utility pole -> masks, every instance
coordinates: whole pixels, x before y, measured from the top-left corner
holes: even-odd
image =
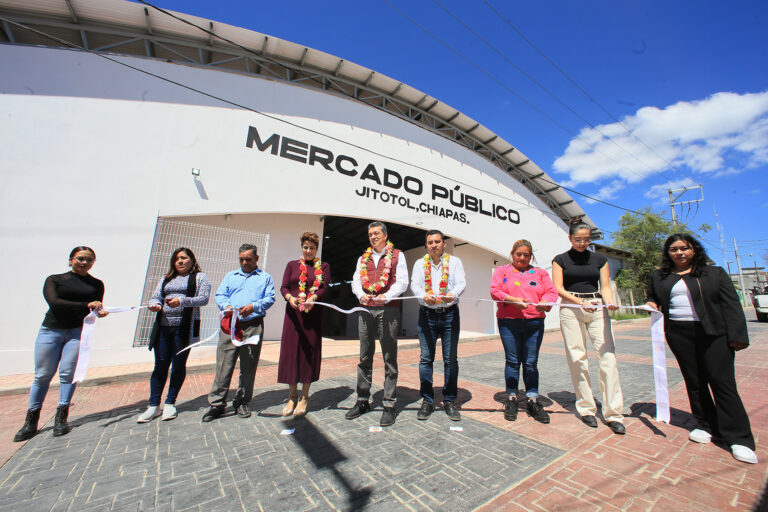
[[[737,266],[739,275],[739,279],[741,288],[742,296],[742,304],[747,306],[746,297],[746,291],[744,288],[744,282],[742,268],[740,264],[740,261],[738,253],[736,238],[734,237],[733,241],[734,245],[734,249]]]
[[[716,226],[719,236],[720,245],[722,257],[724,263],[729,266],[728,264],[725,246],[722,226],[719,222],[719,217],[716,208],[713,203],[714,217],[715,215]],[[729,271],[730,274],[730,268]]]
[[[761,286],[760,285],[760,276],[757,265],[756,264],[756,257],[755,259],[753,252],[748,255],[753,258],[754,272],[756,284],[758,290],[762,290]]]
[[[668,189],[670,207],[671,211],[672,220],[675,226],[677,226],[676,212],[674,208],[674,200],[673,191],[672,189]]]
[[[678,226],[677,218],[674,206],[679,205],[695,203],[697,204],[704,199],[703,194],[703,188],[701,184],[698,185],[689,187],[683,187],[679,189],[668,189],[668,190],[672,220],[675,226]],[[699,198],[685,201],[678,201],[687,191],[698,189],[701,194]],[[674,195],[680,193],[676,196]]]

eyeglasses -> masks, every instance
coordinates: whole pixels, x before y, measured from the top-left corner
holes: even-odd
[[[95,261],[95,258],[81,257],[76,257],[75,260],[80,263],[91,263]]]
[[[587,238],[572,238],[573,243],[590,243],[591,241],[591,239]]]

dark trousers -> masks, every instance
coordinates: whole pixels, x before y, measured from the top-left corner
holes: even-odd
[[[457,396],[457,383],[459,371],[457,357],[457,351],[460,327],[460,319],[458,307],[453,305],[446,311],[441,311],[424,307],[419,309],[418,330],[420,345],[420,356],[419,371],[421,396],[428,403],[434,403],[433,374],[433,365],[436,354],[436,339],[441,338],[444,375],[443,400],[447,402],[455,401]]]
[[[385,375],[383,397],[382,403],[386,407],[394,407],[398,373],[397,354],[397,341],[400,325],[400,308],[389,306],[369,308],[370,314],[360,313],[359,318],[360,352],[360,361],[358,365],[357,388],[358,399],[365,400],[369,399],[372,380],[372,369],[376,338],[380,339],[380,344],[385,366]]]
[[[156,406],[160,405],[161,397],[170,367],[170,379],[168,392],[165,404],[175,404],[178,395],[186,376],[186,363],[190,350],[176,354],[187,345],[180,340],[180,326],[160,326],[160,333],[156,344],[153,349],[155,362],[154,368],[150,378],[150,391],[149,406]]]
[[[217,350],[217,365],[215,378],[208,398],[210,405],[214,407],[225,406],[231,380],[238,358],[240,363],[239,382],[234,401],[247,404],[252,399],[255,377],[260,355],[263,340],[256,345],[250,345],[235,346],[231,341],[230,335],[220,331],[220,335]],[[238,324],[242,329],[244,339],[257,334],[263,334],[263,318],[259,318],[249,322],[242,322]]]
[[[526,397],[534,399],[538,397],[539,379],[539,373],[537,365],[540,349],[544,333],[544,318],[539,318],[497,318],[499,332],[505,352],[505,378],[506,392],[510,395],[516,394],[518,390],[521,364],[523,368],[523,379],[526,390]]]
[[[724,336],[715,337],[706,335],[699,322],[685,322],[669,321],[666,330],[667,341],[677,360],[686,385],[692,413],[699,423],[699,428],[730,444],[744,445],[754,450],[755,444],[747,414],[737,390],[734,363],[734,353]]]

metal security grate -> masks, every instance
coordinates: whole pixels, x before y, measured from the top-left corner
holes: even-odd
[[[209,276],[212,288],[209,304],[201,309],[201,338],[206,338],[218,330],[219,312],[214,299],[215,292],[226,273],[237,268],[237,250],[244,243],[250,243],[258,247],[260,269],[266,267],[269,242],[269,235],[260,233],[158,218],[146,279],[142,296],[142,304],[147,304],[155,288],[168,270],[170,257],[177,247],[187,247],[193,251],[203,271]],[[148,345],[150,333],[156,314],[146,309],[141,309],[138,317],[133,346],[140,347]],[[215,345],[217,340],[209,343]]]

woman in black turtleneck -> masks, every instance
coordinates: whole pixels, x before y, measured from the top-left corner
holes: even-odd
[[[586,339],[588,333],[594,350],[598,353],[598,373],[603,415],[607,425],[616,434],[624,434],[623,415],[623,398],[619,380],[614,343],[608,310],[616,310],[610,285],[610,273],[606,257],[587,250],[591,242],[591,227],[577,219],[570,225],[569,238],[572,245],[571,250],[554,257],[552,271],[553,282],[564,303],[579,304],[582,308],[560,308],[560,323],[569,367],[576,396],[576,409],[582,421],[587,425],[594,428],[598,426],[596,415],[596,405],[590,383],[587,354]],[[606,308],[595,309],[588,306],[606,304]]]
[[[30,391],[29,405],[24,426],[17,432],[14,438],[16,442],[27,440],[36,435],[40,411],[50,383],[58,368],[60,379],[59,400],[53,432],[54,436],[64,435],[71,430],[67,422],[69,405],[77,384],[72,382],[78,358],[80,338],[83,321],[91,310],[96,310],[100,318],[106,316],[107,312],[101,309],[104,292],[103,282],[88,273],[95,262],[95,253],[90,247],[78,246],[71,251],[69,259],[70,272],[52,275],[47,278],[44,285],[43,294],[49,308],[45,316],[34,345],[35,376]]]

